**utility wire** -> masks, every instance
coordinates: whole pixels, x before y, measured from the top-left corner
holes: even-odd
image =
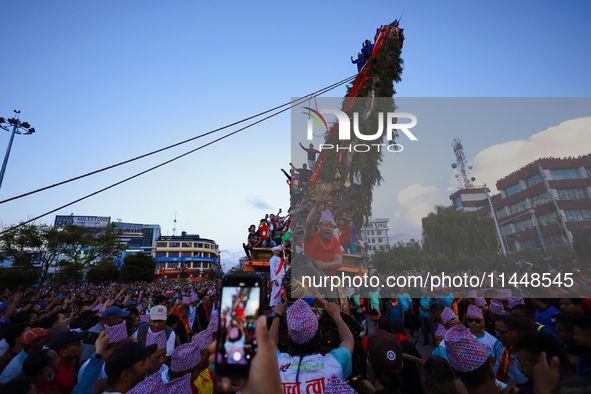
[[[192,141],[244,122],[281,108],[285,106],[293,104],[294,101],[292,101],[257,114],[219,128],[205,133],[165,147],[124,161],[93,171],[64,181],[50,185],[16,196],[0,201],[0,204],[2,204],[59,186],[114,168],[152,155]],[[355,77],[353,76],[323,88],[319,91],[303,96],[302,98],[314,97],[322,90],[328,91],[352,80]]]
[[[205,147],[213,144],[255,125],[291,109],[293,107],[305,102],[308,96],[303,96],[305,97],[293,101],[288,104],[294,104],[294,105],[286,108],[235,131],[225,135],[219,138],[173,158],[134,175],[78,199],[28,220],[6,229],[0,232],[0,235],[16,229],[55,212],[103,192],[156,169],[197,151]],[[337,83],[313,93],[316,96],[327,92],[354,79],[357,76],[353,76]]]

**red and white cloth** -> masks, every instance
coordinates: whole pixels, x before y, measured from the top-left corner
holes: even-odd
[[[473,305],[469,305],[467,312],[467,316],[469,317],[481,319],[484,319],[482,312],[479,308]]]
[[[175,372],[180,372],[188,370],[193,368],[200,362],[201,358],[201,354],[195,343],[187,343],[178,347],[173,351],[171,359],[171,364],[170,369]]]
[[[156,343],[158,349],[166,349],[166,334],[165,330],[159,331],[161,332],[154,333],[150,330],[147,331],[145,347],[146,345],[146,347],[152,344]]]
[[[490,312],[497,315],[504,315],[505,313],[503,305],[500,301],[495,300],[491,300],[489,308]]]
[[[508,303],[509,309],[512,309],[514,306],[519,305],[525,305],[523,298],[510,298]]]
[[[449,321],[453,319],[457,319],[457,317],[455,313],[448,307],[447,307],[442,311],[441,315],[441,318],[444,325]]]

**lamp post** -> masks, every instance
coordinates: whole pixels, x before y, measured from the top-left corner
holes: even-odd
[[[0,172],[0,188],[1,188],[7,165],[7,164],[15,134],[30,135],[35,133],[35,129],[31,127],[29,123],[25,122],[21,122],[18,118],[21,111],[14,110],[15,116],[7,120],[0,116],[0,128],[1,128],[7,131],[11,131],[11,135]],[[9,129],[12,125],[12,130]]]

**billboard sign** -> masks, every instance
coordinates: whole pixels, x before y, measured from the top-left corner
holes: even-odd
[[[89,229],[106,229],[110,221],[110,217],[98,216],[56,216],[55,222],[54,226],[61,227],[72,224]]]

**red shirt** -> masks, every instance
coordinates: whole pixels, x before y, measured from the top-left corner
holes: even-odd
[[[342,234],[339,239],[340,244],[348,244],[352,236],[351,233],[351,228],[348,226],[346,225],[341,229],[342,233]]]
[[[35,380],[31,383],[35,386],[37,393],[41,394],[48,393],[60,393],[61,391],[59,386],[56,382],[55,379],[52,380],[48,382],[46,381]]]
[[[260,235],[263,241],[265,241],[268,237],[268,229],[269,229],[268,225],[264,225],[266,226],[261,226],[259,229]]]
[[[76,384],[76,377],[73,370],[72,366],[70,365],[65,366],[59,365],[59,371],[54,377],[53,381],[55,381],[58,387],[62,394],[70,394],[75,386]]]
[[[342,255],[342,252],[339,241],[332,236],[329,244],[327,244],[321,240],[317,232],[314,232],[312,239],[308,240],[304,239],[304,249],[305,255],[313,259],[318,260],[324,262],[329,262],[333,261],[335,255]],[[333,270],[331,270],[331,274],[335,274]]]

